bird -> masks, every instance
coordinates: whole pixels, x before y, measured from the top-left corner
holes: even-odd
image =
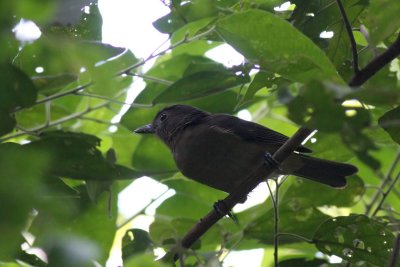
[[[287,141],[289,137],[259,124],[241,119],[230,114],[213,114],[188,105],[178,104],[166,107],[159,111],[151,123],[134,130],[136,134],[154,134],[165,143],[170,150],[177,166],[182,174],[191,179],[211,187],[231,194],[256,170],[267,170],[272,167],[273,159],[271,155],[276,151]],[[346,186],[346,177],[357,173],[357,168],[353,165],[314,157],[307,155],[313,151],[301,144],[289,157],[278,166],[277,173],[281,175],[293,175],[304,178],[336,188],[342,188]]]

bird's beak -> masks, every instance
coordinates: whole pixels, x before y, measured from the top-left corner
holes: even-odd
[[[144,134],[155,133],[155,129],[153,128],[152,124],[149,124],[138,128],[134,130],[134,132],[140,134]]]

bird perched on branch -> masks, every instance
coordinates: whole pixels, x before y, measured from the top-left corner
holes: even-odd
[[[180,171],[187,177],[214,188],[231,193],[246,179],[256,170],[263,164],[266,168],[271,168],[273,161],[272,154],[287,141],[288,137],[266,127],[225,114],[211,114],[193,107],[184,105],[173,105],[162,110],[156,115],[152,123],[136,129],[135,133],[144,134],[154,133],[168,146]],[[357,172],[357,168],[352,165],[317,158],[306,155],[312,151],[304,146],[299,146],[286,160],[279,165],[278,174],[291,174],[337,188],[343,188],[346,184],[346,177]]]

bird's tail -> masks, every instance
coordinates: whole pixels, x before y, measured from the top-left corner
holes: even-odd
[[[296,154],[289,157],[288,162],[296,162],[298,167],[289,171],[292,174],[318,182],[337,188],[343,188],[346,184],[346,177],[354,174],[358,171],[356,167],[352,165],[348,164],[331,161],[312,157],[300,154]]]

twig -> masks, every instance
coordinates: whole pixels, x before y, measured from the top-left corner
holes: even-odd
[[[369,64],[353,76],[350,82],[349,81],[349,86],[355,87],[363,84],[369,79],[377,72],[394,59],[400,54],[400,33],[395,42],[383,53],[377,57],[372,60]]]
[[[156,57],[160,56],[173,49],[185,43],[187,43],[201,38],[205,36],[214,31],[215,27],[213,26],[208,30],[204,32],[194,36],[190,38],[185,37],[185,38],[171,45],[166,49],[157,53],[153,53],[149,55],[146,59],[124,69],[116,74],[118,76],[123,74],[127,74],[132,70],[137,68],[143,65],[148,61]]]
[[[308,243],[312,243],[314,242],[310,239],[306,239],[308,238],[292,233],[278,233],[278,236],[289,236]]]
[[[365,215],[368,215],[370,212],[373,206],[377,200],[379,198],[380,194],[384,195],[384,191],[383,188],[391,181],[393,172],[400,161],[400,150],[399,150],[394,160],[390,166],[386,174],[384,179],[379,187],[380,189],[376,191],[372,198],[371,202],[366,207]]]
[[[155,197],[156,198],[151,199],[151,201],[140,210],[126,220],[124,222],[117,226],[117,229],[121,229],[123,227],[139,215],[144,213],[144,211],[156,201],[160,199],[162,197],[168,192],[171,190],[169,188],[162,193]]]
[[[83,93],[84,92],[80,92],[78,93],[74,93],[74,95],[83,96],[87,97],[100,99],[109,101],[110,103],[114,103],[124,105],[128,105],[132,107],[135,107],[150,108],[154,106],[151,104],[146,104],[132,103],[128,103],[123,101],[119,101],[105,96],[93,94]]]
[[[400,249],[400,234],[399,234],[396,239],[393,249],[393,252],[390,261],[389,267],[396,267],[399,259]]]
[[[356,75],[360,70],[359,71],[358,60],[358,55],[357,48],[351,25],[344,8],[341,0],[336,0],[337,3],[341,13],[346,29],[347,32],[350,40],[352,50],[353,60],[353,68]]]
[[[397,182],[400,178],[400,172],[399,172],[396,177],[390,185],[386,192],[385,192],[382,194],[383,196],[381,200],[372,215],[373,216],[375,216],[382,206],[388,195],[394,187]]]
[[[279,202],[278,196],[279,198],[279,186],[277,178],[273,179],[275,183],[275,194],[273,195],[272,191],[269,184],[267,182],[268,190],[269,190],[273,205],[274,213],[274,265],[275,267],[279,267],[278,259],[279,239],[279,212],[278,208]]]
[[[240,185],[236,191],[228,195],[223,201],[226,206],[226,210],[223,212],[218,212],[214,209],[212,210],[197,223],[182,239],[181,244],[183,248],[188,248],[192,246],[194,242],[198,240],[204,233],[223,217],[227,215],[230,210],[238,203],[244,199],[259,183],[270,177],[274,174],[276,167],[267,169],[264,165],[261,165]],[[285,160],[302,142],[308,135],[312,133],[312,130],[302,127],[282,146],[274,153],[273,157],[279,164]],[[172,255],[168,255],[163,259],[167,259]],[[174,258],[175,261],[179,256]]]
[[[64,96],[68,95],[73,94],[88,87],[92,85],[92,83],[89,83],[84,85],[78,86],[70,90],[62,92],[42,98],[36,101],[33,105],[33,106],[51,101],[52,100],[57,99]],[[15,111],[12,112],[16,112],[23,109],[24,108],[19,107],[13,110]]]
[[[378,56],[377,55],[377,50],[374,44],[372,44],[368,31],[364,25],[361,25],[359,29],[360,32],[364,37],[368,44],[368,46],[371,50],[374,57]]]
[[[173,82],[171,81],[166,80],[155,77],[142,74],[135,73],[129,72],[125,74],[132,76],[136,76],[145,79],[143,80],[148,80],[156,82],[160,84],[166,85],[169,86],[173,84]]]
[[[40,126],[25,130],[22,132],[20,132],[6,136],[5,137],[0,139],[0,143],[10,139],[29,134],[38,132],[47,128],[62,124],[68,121],[79,118],[86,114],[90,112],[104,107],[110,104],[111,101],[106,101],[104,102],[99,104],[93,107],[88,106],[86,109],[80,112],[74,113],[54,121],[48,122]],[[119,93],[115,98],[121,97]]]

